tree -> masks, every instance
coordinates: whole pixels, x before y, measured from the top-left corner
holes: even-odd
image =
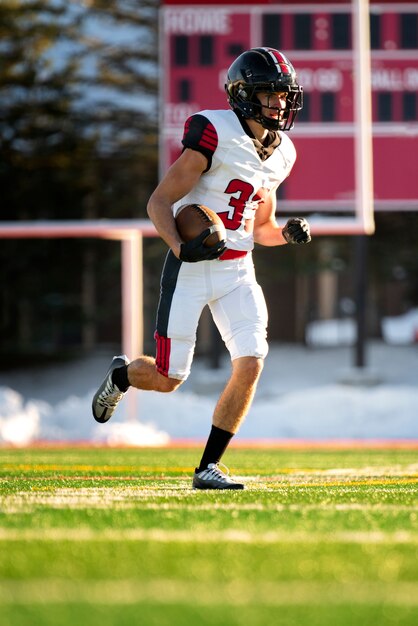
[[[145,216],[145,203],[157,180],[157,18],[158,4],[155,0],[142,2],[116,1],[67,2],[58,0],[4,0],[0,5],[0,44],[2,52],[0,67],[0,183],[2,191],[1,219],[61,219]],[[103,242],[45,241],[41,247],[37,241],[3,241],[0,254],[4,287],[0,293],[1,326],[6,339],[1,349],[47,345],[56,351],[64,341],[75,344],[81,340],[80,330],[83,318],[97,326],[95,300],[91,298],[89,311],[80,306],[83,284],[93,286],[104,273],[109,281],[119,281],[119,251],[114,246],[103,255]],[[119,324],[110,324],[108,319],[119,315],[119,306],[106,288],[101,293],[101,310],[109,312],[102,325],[119,329]],[[69,258],[78,258],[80,262],[68,263]]]

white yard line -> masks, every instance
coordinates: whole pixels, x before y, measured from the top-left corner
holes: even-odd
[[[336,582],[296,581],[291,582],[254,580],[250,582],[243,580],[219,582],[213,580],[206,586],[197,581],[176,581],[168,579],[143,580],[139,579],[93,581],[89,580],[77,581],[49,579],[27,581],[0,581],[0,606],[16,604],[27,605],[37,604],[46,605],[65,603],[76,604],[85,603],[103,605],[128,605],[146,601],[161,604],[179,603],[206,606],[221,604],[241,606],[250,605],[278,606],[299,605],[326,605],[359,604],[370,605],[383,603],[388,606],[398,605],[414,607],[418,606],[418,597],[415,583],[401,582],[366,582],[341,584]]]
[[[194,497],[189,491],[181,494],[164,491],[135,488],[110,489],[106,488],[96,488],[64,489],[60,488],[46,492],[31,492],[23,491],[0,498],[0,509],[5,513],[15,513],[31,511],[36,507],[42,506],[54,508],[71,508],[84,509],[84,508],[122,510],[127,509],[172,510],[202,511],[213,510],[252,511],[304,511],[308,510],[363,511],[396,512],[400,511],[409,512],[418,512],[418,504],[404,505],[375,503],[315,503],[307,504],[259,503],[214,502],[200,503],[186,503],[181,500],[186,497]],[[160,498],[176,495],[177,502],[146,502],[149,498]]]
[[[315,543],[321,542],[332,543],[349,543],[372,544],[380,543],[418,544],[418,533],[407,531],[384,532],[380,531],[339,531],[327,533],[307,531],[269,531],[252,532],[240,529],[212,530],[193,530],[133,529],[118,529],[96,530],[88,528],[68,528],[28,529],[20,530],[0,528],[0,541],[92,542],[125,541],[144,541],[168,543],[174,542],[183,543],[210,543],[231,542],[249,544],[270,544],[284,542]]]

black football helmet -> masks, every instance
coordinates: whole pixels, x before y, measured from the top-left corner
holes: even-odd
[[[303,89],[297,84],[295,68],[283,53],[272,48],[264,47],[250,49],[243,53],[233,62],[228,71],[225,88],[230,106],[239,111],[247,118],[253,119],[269,130],[289,130],[293,127],[296,115],[303,107]],[[274,107],[266,107],[277,110],[279,115],[278,119],[267,117],[262,114],[262,106],[257,96],[259,92],[275,93],[280,92],[286,92],[286,107],[283,111]]]

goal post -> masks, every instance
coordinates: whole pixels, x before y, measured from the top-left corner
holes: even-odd
[[[150,220],[129,220],[53,221],[16,221],[0,222],[0,239],[90,238],[117,240],[121,242],[121,259],[122,319],[121,342],[122,351],[132,359],[143,352],[143,261],[142,245],[143,237],[157,237],[158,233]]]
[[[359,70],[354,72],[354,111],[355,133],[355,198],[356,220],[360,222],[364,234],[373,234],[375,230],[373,194],[373,160],[372,125],[371,72],[370,33],[370,15],[369,0],[352,0],[353,47],[354,67]]]

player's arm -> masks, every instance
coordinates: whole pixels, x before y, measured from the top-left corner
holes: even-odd
[[[207,167],[208,163],[206,157],[201,153],[191,149],[186,149],[169,169],[150,197],[147,207],[147,211],[160,236],[172,250],[175,255],[179,258],[182,241],[177,231],[172,210],[172,205],[188,193],[197,183],[200,177]]]
[[[276,208],[276,189],[273,189],[260,205],[256,212],[254,226],[254,238],[255,242],[265,246],[273,246],[282,245],[288,243],[307,243],[311,241],[310,230],[308,222],[303,218],[293,218],[289,219],[284,227],[278,225],[275,218]]]
[[[256,243],[266,246],[273,246],[282,245],[287,243],[282,234],[282,229],[277,223],[275,218],[276,206],[276,189],[272,189],[259,205],[255,215],[254,230],[254,239]]]

